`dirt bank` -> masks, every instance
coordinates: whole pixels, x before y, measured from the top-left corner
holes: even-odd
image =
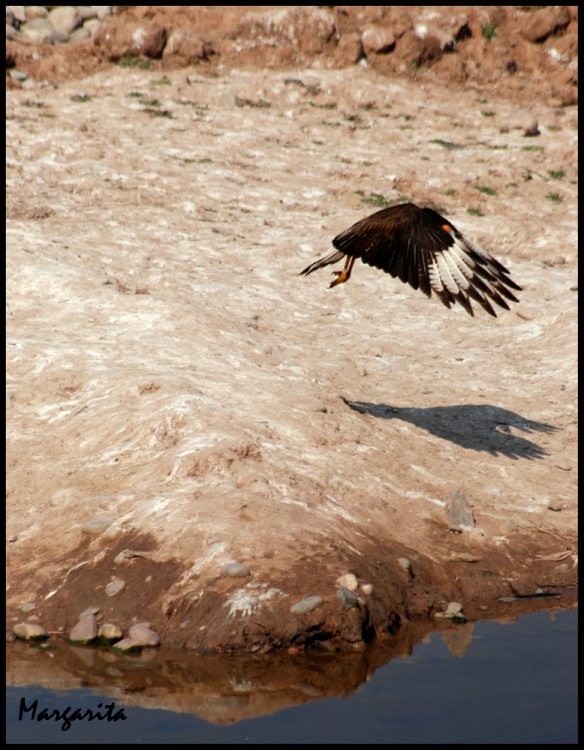
[[[515,111],[514,102],[429,79],[394,78],[359,65],[347,70],[166,71],[109,68],[83,80],[7,94],[8,334],[8,624],[31,617],[53,632],[68,632],[86,606],[100,607],[99,617],[124,627],[147,619],[165,644],[207,650],[267,650],[328,640],[355,649],[406,619],[431,614],[455,599],[469,610],[503,595],[574,585],[577,505],[576,378],[577,271],[576,112],[533,103],[541,135],[526,139],[521,131],[499,132],[498,122]],[[334,235],[386,201],[404,198],[447,211],[450,221],[501,259],[524,289],[519,306],[495,320],[478,312],[473,320],[359,263],[349,284],[329,291],[326,270],[303,279],[297,272],[326,252]],[[461,489],[474,511],[475,528],[461,533],[450,532],[446,504]],[[357,576],[359,602],[348,608],[337,596],[337,577],[348,572]],[[291,614],[290,605],[313,594],[324,602],[307,615]],[[249,566],[248,578],[226,578],[221,568],[232,561]],[[114,598],[104,592],[113,578],[127,584]]]

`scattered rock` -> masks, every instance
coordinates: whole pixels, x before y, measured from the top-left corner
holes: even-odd
[[[70,505],[74,500],[77,493],[75,489],[71,487],[67,487],[58,490],[53,493],[49,501],[50,505],[55,508],[58,507]]]
[[[84,618],[85,616],[90,615],[97,615],[100,609],[99,607],[88,607],[80,614],[78,619],[80,620]]]
[[[70,35],[69,44],[76,44],[85,42],[91,40],[92,36],[91,32],[88,28],[84,26],[73,31]]]
[[[49,637],[47,632],[43,626],[35,623],[25,622],[14,624],[13,631],[17,638],[24,640],[33,640],[33,641],[45,639]]]
[[[98,628],[97,620],[94,614],[87,614],[81,618],[71,631],[69,638],[70,642],[75,645],[88,645],[95,642],[97,636]]]
[[[499,131],[505,133],[517,129],[522,130],[525,136],[530,136],[538,134],[538,120],[532,112],[526,109],[521,109],[503,118],[499,122]]]
[[[527,40],[533,42],[543,42],[551,35],[564,28],[570,23],[570,15],[566,6],[547,6],[528,15],[524,18],[520,28],[520,34]]]
[[[193,29],[186,27],[173,30],[168,39],[164,48],[163,54],[163,58],[167,59],[171,57],[180,65],[190,65],[194,64],[208,56],[210,50],[206,50],[204,42]]]
[[[28,74],[23,71],[18,70],[14,68],[9,71],[9,76],[13,79],[20,82],[27,80]]]
[[[126,587],[126,582],[120,579],[116,579],[105,586],[105,592],[108,597],[113,597],[116,595]]]
[[[449,560],[455,562],[460,561],[470,563],[479,562],[482,558],[465,552],[457,553],[453,552],[450,556]]]
[[[160,638],[158,634],[149,627],[149,623],[139,623],[132,626],[129,631],[130,638],[136,643],[142,647],[145,646],[158,646],[160,643]]]
[[[24,613],[30,612],[36,608],[36,603],[34,602],[28,602],[21,607],[21,611]]]
[[[81,525],[81,531],[86,534],[91,535],[99,535],[106,531],[111,525],[114,519],[107,517],[103,517],[101,518],[97,518],[90,521],[86,522]]]
[[[239,23],[236,36],[253,40],[259,44],[263,43],[267,46],[273,45],[273,40],[285,41],[291,44],[293,49],[299,50],[307,54],[318,54],[324,51],[326,45],[332,39],[336,29],[334,14],[329,9],[297,6],[297,7],[259,11],[252,11],[244,15]]]
[[[99,628],[98,635],[99,641],[104,645],[109,645],[122,639],[123,635],[121,628],[114,624],[110,623],[105,623]]]
[[[290,612],[293,614],[307,614],[322,605],[323,601],[321,597],[317,595],[311,595],[296,603],[290,607]]]
[[[358,587],[358,582],[356,576],[352,574],[344,574],[339,577],[336,582],[341,588],[343,587],[352,592],[354,592]]]
[[[152,559],[153,555],[153,552],[125,549],[117,555],[114,559],[114,563],[117,564],[129,563],[138,558],[148,559]]]
[[[26,10],[26,6],[7,6],[6,11],[6,23],[9,23],[9,13],[12,18],[20,23],[24,23],[27,19]]]
[[[397,559],[400,566],[402,568],[411,576],[413,574],[411,561],[407,558],[405,557],[401,557]]]
[[[360,37],[355,31],[342,36],[335,50],[334,57],[335,62],[338,67],[347,67],[357,63],[364,53],[363,46]]]
[[[48,18],[48,11],[45,7],[41,6],[25,6],[26,21],[30,21],[34,20],[38,18]]]
[[[455,41],[453,37],[430,24],[424,23],[419,23],[415,25],[414,30],[415,34],[422,39],[429,37],[435,38],[442,52],[447,52],[455,50]]]
[[[463,609],[462,605],[456,602],[450,602],[447,607],[446,612],[441,612],[435,613],[434,617],[437,619],[449,619],[461,621],[466,621],[466,618],[463,613]]]
[[[112,650],[128,653],[133,653],[141,651],[142,646],[132,638],[125,638],[112,645]]]
[[[342,601],[345,607],[350,608],[356,606],[358,602],[358,598],[355,594],[344,587],[341,587],[336,593],[337,597]]]
[[[228,577],[232,577],[237,578],[246,577],[250,575],[250,571],[249,567],[243,564],[239,563],[231,563],[224,566],[221,570],[221,574]]]
[[[547,506],[548,509],[557,512],[561,511],[562,509],[561,503],[557,500],[550,500]]]
[[[386,27],[371,25],[365,28],[362,34],[361,41],[364,53],[368,58],[372,53],[379,54],[386,54],[392,50],[395,46],[395,38],[392,31]]]
[[[473,511],[460,488],[452,494],[450,503],[446,506],[446,512],[449,523],[449,530],[454,531],[459,531],[463,529],[470,530],[474,528],[475,523]]]
[[[68,34],[57,31],[48,18],[38,18],[21,26],[21,33],[24,37],[32,42],[39,44],[55,44],[68,42],[69,38]]]
[[[373,586],[369,583],[362,583],[360,587],[362,591],[365,595],[370,596],[373,592]]]
[[[98,28],[94,35],[94,46],[103,57],[113,61],[118,61],[127,53],[154,58],[160,57],[162,53],[166,39],[166,29],[154,22],[144,21],[140,22],[128,20],[118,16],[112,16]]]
[[[48,19],[56,31],[64,35],[70,35],[72,31],[82,24],[82,20],[75,6],[59,6],[52,9],[48,15]]]

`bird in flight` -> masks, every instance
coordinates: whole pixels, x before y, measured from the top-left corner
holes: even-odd
[[[509,311],[507,300],[518,302],[511,290],[522,290],[509,276],[509,271],[499,262],[485,251],[464,237],[452,223],[430,208],[420,208],[411,202],[383,209],[361,220],[333,239],[334,253],[309,265],[300,275],[307,275],[318,269],[346,258],[343,271],[332,271],[337,278],[330,283],[330,288],[349,280],[356,259],[360,257],[363,263],[378,268],[431,297],[433,291],[448,309],[457,302],[473,317],[472,298],[489,314],[497,317],[490,301]]]

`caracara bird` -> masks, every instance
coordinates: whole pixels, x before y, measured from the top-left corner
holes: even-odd
[[[465,238],[452,223],[430,208],[420,208],[410,202],[383,209],[363,219],[334,238],[332,243],[336,250],[332,254],[313,263],[300,273],[305,275],[345,258],[345,265],[342,271],[333,271],[337,278],[330,284],[331,288],[349,280],[356,259],[360,257],[363,263],[380,269],[430,296],[434,293],[448,308],[457,301],[473,317],[472,299],[479,303],[488,314],[497,317],[489,299],[506,310],[510,309],[505,299],[518,302],[511,289],[521,291],[521,287],[511,280],[507,269],[485,251]]]

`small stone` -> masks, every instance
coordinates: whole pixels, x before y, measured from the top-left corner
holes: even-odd
[[[358,602],[358,598],[355,594],[344,587],[341,587],[336,593],[337,597],[341,600],[346,608],[350,608],[356,606]]]
[[[474,563],[479,561],[483,558],[475,556],[469,553],[462,552],[460,553],[451,553],[450,560],[455,562],[460,561],[470,563]]]
[[[158,646],[160,642],[160,638],[158,634],[149,627],[149,623],[139,623],[132,626],[129,631],[130,638],[132,639],[141,646]]]
[[[100,20],[96,19],[92,19],[84,22],[83,28],[87,29],[90,32],[92,40],[95,36],[97,31],[102,25]]]
[[[362,591],[365,595],[370,596],[373,592],[373,586],[369,583],[362,583],[360,587]]]
[[[343,67],[357,63],[363,54],[363,46],[358,34],[353,32],[353,33],[344,34],[340,39],[334,54],[335,61],[338,66]]]
[[[372,25],[365,28],[361,38],[362,45],[366,56],[370,57],[372,53],[379,54],[387,54],[395,45],[395,38],[391,30],[386,27]]]
[[[81,27],[71,32],[69,40],[69,44],[76,44],[85,42],[90,40],[92,37],[91,31],[85,27]]]
[[[290,607],[290,612],[293,614],[307,614],[322,605],[323,601],[321,597],[317,595],[311,595],[296,603]]]
[[[400,557],[399,559],[398,557],[398,563],[403,569],[407,571],[411,571],[412,566],[411,562],[408,558],[404,557]]]
[[[86,534],[91,535],[98,535],[106,531],[113,522],[114,518],[105,517],[101,518],[97,518],[90,521],[86,522],[81,525],[81,531]]]
[[[6,24],[5,36],[6,40],[15,40],[21,38],[21,34],[10,24]],[[13,58],[10,58],[11,64],[15,64]]]
[[[549,263],[550,266],[556,266],[563,265],[567,262],[563,256],[556,256],[550,260]]]
[[[70,642],[76,645],[87,645],[93,643],[97,636],[98,628],[96,616],[92,614],[87,614],[75,625],[71,631],[69,638]]]
[[[10,10],[13,15],[14,19],[15,19],[20,23],[24,23],[27,19],[26,6],[8,6],[6,11]]]
[[[64,488],[58,490],[53,493],[49,501],[50,505],[53,507],[57,507],[70,505],[74,501],[76,493],[74,489],[70,487]]]
[[[88,615],[96,615],[99,611],[100,607],[88,607],[80,614],[78,619],[80,620],[87,616]]]
[[[112,15],[112,6],[93,6],[96,10],[97,14],[97,18],[101,21],[108,17]]]
[[[26,17],[26,21],[31,21],[37,18],[47,18],[48,12],[46,8],[42,6],[25,6]]]
[[[562,563],[556,566],[556,570],[560,572],[564,572],[568,571],[569,567],[566,563]]]
[[[456,602],[450,602],[447,606],[446,612],[438,612],[433,616],[437,619],[449,619],[463,621],[467,621],[462,612],[463,608],[462,605]]]
[[[112,597],[116,595],[125,588],[126,584],[124,580],[120,579],[116,579],[105,586],[105,592],[107,596]]]
[[[68,34],[65,34],[56,30],[48,18],[38,18],[23,25],[20,30],[24,37],[38,44],[53,44],[67,42],[69,38]]]
[[[509,603],[513,602],[517,600],[517,598],[513,596],[505,596],[497,598],[499,599],[497,600],[504,603]]]
[[[112,649],[116,651],[121,651],[127,653],[139,652],[142,649],[141,645],[131,638],[126,638],[112,645]]]
[[[175,29],[172,31],[164,47],[163,56],[166,60],[170,55],[181,59],[181,62],[186,65],[192,64],[206,57],[205,44],[198,34],[191,28],[186,27]]]
[[[249,567],[243,564],[239,563],[232,563],[224,566],[221,570],[222,575],[235,578],[246,577],[250,575],[250,571]]]
[[[97,17],[97,6],[75,6],[80,17],[82,21],[90,20]]]
[[[58,32],[68,35],[81,24],[82,20],[74,6],[59,6],[50,11],[48,15],[48,19],[51,23],[54,29]]]
[[[336,582],[339,586],[347,589],[352,592],[356,591],[358,587],[358,582],[356,576],[352,574],[344,574],[338,578]]]
[[[24,613],[30,612],[36,608],[36,603],[34,602],[28,602],[21,607],[21,611]]]
[[[562,506],[558,500],[551,500],[548,504],[547,508],[553,511],[558,512],[562,510]]]
[[[13,628],[13,633],[19,638],[25,640],[40,640],[48,638],[48,634],[43,626],[35,623],[25,622],[27,623],[17,623]]]
[[[13,79],[21,82],[25,81],[28,77],[28,74],[22,71],[18,70],[14,68],[9,70],[9,76]]]
[[[458,531],[461,529],[472,530],[475,524],[474,516],[472,509],[460,488],[452,494],[451,499],[446,508],[446,512],[449,523],[449,530]]]
[[[123,636],[123,633],[120,627],[111,623],[105,623],[99,628],[98,635],[100,642],[108,644],[121,640]]]
[[[515,129],[523,130],[524,135],[536,135],[538,132],[538,120],[529,110],[523,109],[517,111],[506,117],[501,119],[499,123],[499,132],[508,132]]]

